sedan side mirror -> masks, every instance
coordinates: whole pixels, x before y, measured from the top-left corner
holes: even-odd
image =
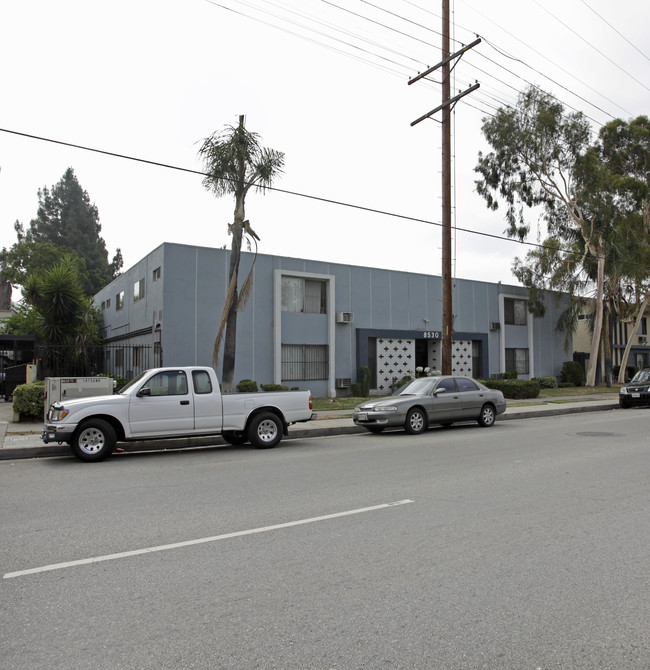
[[[434,395],[436,396],[442,393],[445,393],[446,391],[446,389],[444,388],[439,388],[434,391]]]

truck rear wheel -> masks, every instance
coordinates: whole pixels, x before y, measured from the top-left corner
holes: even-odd
[[[283,428],[281,420],[274,413],[268,412],[262,412],[252,419],[248,429],[248,436],[252,445],[257,448],[270,448],[274,447],[281,441],[283,433]]]
[[[71,445],[74,455],[82,461],[91,462],[96,462],[101,461],[110,456],[116,445],[116,434],[114,428],[106,421],[99,419],[93,419],[83,422],[75,433]]]

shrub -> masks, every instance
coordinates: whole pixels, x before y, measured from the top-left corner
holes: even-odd
[[[540,384],[535,380],[503,379],[491,379],[484,382],[487,387],[492,389],[499,390],[503,393],[504,397],[508,399],[525,399],[538,397],[540,390]]]
[[[577,387],[584,385],[584,374],[582,366],[578,361],[567,361],[563,363],[560,377],[561,377],[560,381],[570,383]]]
[[[106,373],[100,376],[112,378],[116,383],[115,390],[118,391],[124,386],[126,385],[127,381],[126,379],[118,375],[111,373]]]
[[[250,379],[246,379],[239,382],[236,387],[238,392],[247,393],[258,392],[258,386],[256,381],[248,380]]]
[[[514,380],[518,379],[518,374],[516,370],[512,370],[504,372],[502,378],[508,380]]]
[[[537,381],[540,385],[541,388],[558,388],[558,383],[556,377],[552,376],[547,376],[543,377],[535,378],[534,381]]]
[[[407,375],[396,381],[393,385],[393,391],[394,391],[400,388],[409,382],[413,379],[411,376]]]
[[[368,398],[370,389],[370,369],[366,366],[360,366],[360,375],[361,395]]]
[[[13,395],[13,411],[19,415],[21,421],[25,419],[34,420],[42,420],[44,415],[45,389],[45,382],[34,382],[32,383],[20,385],[15,388]]]
[[[289,387],[285,385],[275,384],[262,384],[261,386],[262,390],[266,392],[281,391],[289,391]]]
[[[351,395],[354,397],[361,397],[362,393],[361,392],[361,384],[359,383],[352,383],[351,386]]]

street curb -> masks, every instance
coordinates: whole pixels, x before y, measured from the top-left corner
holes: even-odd
[[[215,448],[231,446],[218,436],[178,438],[134,442],[118,443],[118,449],[125,453],[177,451],[208,447]],[[608,411],[620,408],[618,402],[607,404],[594,404],[586,403],[576,406],[575,404],[565,407],[558,405],[528,410],[519,408],[510,414],[506,412],[498,417],[498,422],[503,421],[600,411]],[[0,460],[12,460],[49,457],[72,456],[70,447],[66,445],[43,445],[34,446],[14,446],[0,449]],[[348,418],[349,424],[304,428],[295,426],[291,428],[285,440],[366,433],[366,429],[352,423],[352,419]],[[34,434],[25,434],[25,441],[38,437]],[[328,423],[327,418],[318,422]]]

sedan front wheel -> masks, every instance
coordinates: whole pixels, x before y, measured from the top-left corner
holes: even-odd
[[[407,414],[405,424],[405,430],[410,434],[419,434],[423,432],[427,429],[427,418],[424,412],[419,408],[411,408]]]

